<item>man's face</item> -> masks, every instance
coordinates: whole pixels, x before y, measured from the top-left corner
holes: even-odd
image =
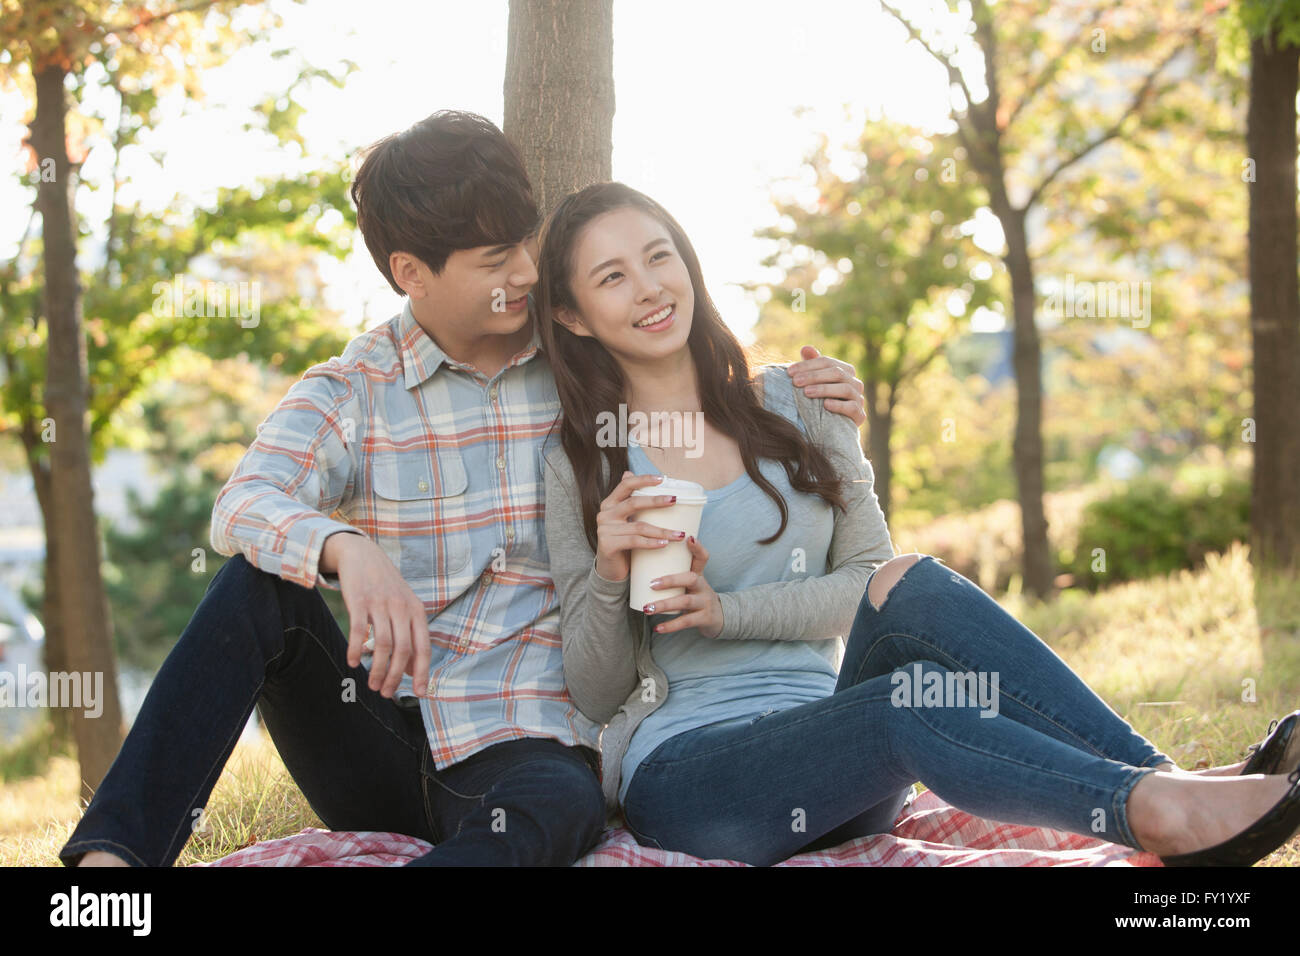
[[[416,263],[425,293],[418,298],[420,312],[451,341],[462,343],[490,335],[508,336],[518,332],[529,320],[527,294],[537,280],[536,266],[537,238],[534,234],[521,242],[457,250],[450,255],[441,273],[435,276],[421,261]]]

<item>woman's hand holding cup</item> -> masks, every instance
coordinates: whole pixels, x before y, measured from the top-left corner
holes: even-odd
[[[673,496],[632,495],[637,489],[650,487],[662,481],[664,475],[636,475],[626,471],[621,481],[603,502],[596,518],[597,530],[596,572],[608,581],[625,581],[630,575],[630,550],[638,548],[663,548],[669,541],[684,539],[685,533],[665,529],[644,521],[632,519],[639,510],[672,505],[675,500]]]
[[[704,637],[716,638],[723,628],[723,612],[720,600],[702,574],[709,556],[708,552],[696,538],[689,536],[686,541],[691,554],[691,567],[688,572],[667,575],[650,581],[650,588],[657,589],[684,587],[686,594],[657,600],[642,610],[654,614],[683,612],[673,620],[660,623],[654,629],[655,633],[667,633],[691,627],[697,628]]]
[[[667,538],[659,538],[655,547],[634,546],[629,553],[629,584],[628,603],[633,610],[644,611],[645,606],[664,599],[685,594],[684,587],[669,587],[658,592],[651,587],[651,581],[691,571],[694,556],[684,539],[698,535],[708,495],[699,483],[666,476],[657,488],[645,487],[632,489],[630,498],[646,498],[662,511],[653,516],[657,524],[666,530]],[[659,504],[667,494],[673,497],[672,504]]]

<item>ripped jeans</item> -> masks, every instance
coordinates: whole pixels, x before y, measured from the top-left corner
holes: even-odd
[[[628,827],[642,845],[768,866],[803,851],[837,845],[850,839],[889,831],[918,779],[949,804],[979,817],[1074,832],[1141,849],[1125,817],[1128,795],[1141,777],[1169,759],[1113,711],[1044,643],[969,580],[927,555],[905,570],[878,609],[863,595],[848,639],[836,689],[830,697],[782,711],[727,720],[682,733],[665,741],[638,766],[626,795],[624,814]]]

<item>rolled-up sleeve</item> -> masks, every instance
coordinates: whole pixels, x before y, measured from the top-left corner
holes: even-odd
[[[330,517],[353,493],[355,462],[350,444],[362,424],[350,381],[327,364],[309,370],[258,428],[258,434],[215,499],[211,524],[211,544],[218,553],[230,556],[240,552],[255,567],[305,587],[323,586],[338,590],[338,576],[320,574],[318,565],[325,540],[334,533],[363,533],[355,527]]]

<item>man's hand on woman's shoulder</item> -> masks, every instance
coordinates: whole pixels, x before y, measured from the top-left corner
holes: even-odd
[[[866,420],[863,382],[856,377],[854,367],[844,361],[821,355],[814,346],[803,346],[801,352],[803,359],[788,366],[787,370],[794,385],[802,389],[808,398],[823,398],[826,411],[846,415],[860,428]]]

